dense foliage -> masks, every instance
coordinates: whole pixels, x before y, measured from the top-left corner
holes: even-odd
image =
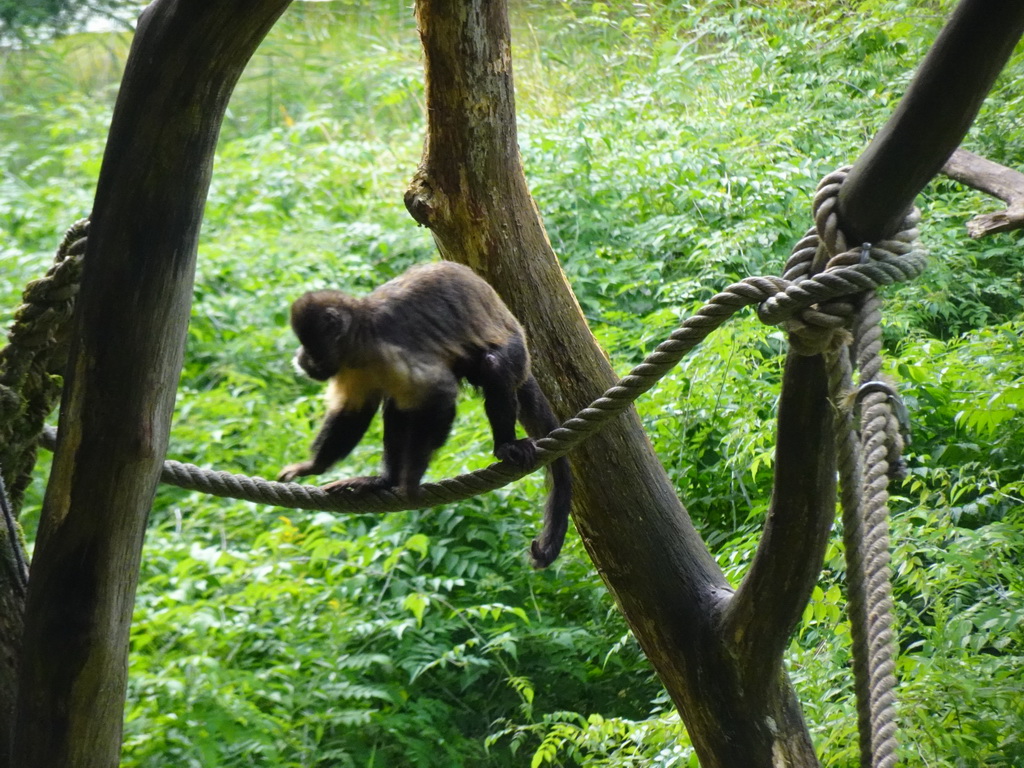
[[[131,28],[131,21],[138,15],[139,3],[121,0],[13,0],[0,0],[0,43],[9,44],[43,40],[83,29]]]
[[[538,524],[544,487],[533,478],[458,506],[372,518],[284,511],[160,487],[147,538],[132,646],[124,766],[695,766],[680,722],[572,531],[566,553],[549,572],[531,572],[523,552]],[[720,286],[750,274],[776,273],[809,220],[809,197],[820,175],[853,159],[885,120],[950,6],[950,2],[788,0],[777,4],[702,0],[688,3],[516,3],[514,34],[522,156],[539,209],[582,305],[617,368],[623,371]],[[423,132],[420,52],[411,14],[403,3],[296,3],[267,39],[238,87],[224,127],[203,230],[191,328],[172,437],[171,456],[205,466],[267,476],[305,452],[321,409],[319,389],[291,372],[287,303],[308,286],[341,286],[360,292],[434,254],[431,240],[404,213],[401,194],[419,158]],[[968,242],[964,218],[999,205],[940,177],[920,197],[933,265],[920,281],[888,293],[887,353],[914,417],[909,478],[894,490],[895,591],[898,598],[903,755],[910,766],[1024,765],[1024,289],[1024,253],[1017,233]],[[23,283],[43,273],[63,228],[89,211],[127,38],[83,33],[0,54],[0,321],[7,325]],[[694,518],[730,578],[738,581],[753,552],[770,490],[774,414],[784,339],[746,315],[716,334],[640,403],[650,435]],[[841,551],[835,544],[787,661],[824,763],[837,768],[857,765]],[[1000,80],[967,146],[1012,166],[1023,152],[1024,58],[1018,57]],[[478,401],[466,396],[453,439],[430,470],[438,478],[486,463],[489,437]],[[358,450],[337,475],[370,471],[378,459],[379,435]],[[43,469],[28,501],[27,525],[39,515]]]

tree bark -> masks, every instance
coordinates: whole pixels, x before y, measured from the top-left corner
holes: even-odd
[[[17,685],[18,656],[20,651],[25,603],[24,571],[16,553],[20,550],[20,542],[11,540],[6,525],[0,528],[0,545],[2,549],[0,568],[0,758],[5,758],[11,754]],[[0,480],[0,493],[4,492]],[[6,759],[0,759],[2,763],[7,765]],[[13,512],[9,519],[13,522]]]
[[[773,494],[759,545],[750,569],[725,612],[722,625],[723,641],[729,644],[748,678],[756,679],[756,670],[779,666],[791,634],[799,622],[820,572],[834,517],[836,486],[834,433],[834,408],[828,398],[828,375],[822,355],[803,357],[791,351],[787,358],[780,395]]]
[[[253,51],[288,4],[288,0],[156,0],[141,15],[114,113],[97,189],[59,421],[60,434],[45,500],[29,585],[20,669],[17,721],[11,765],[26,768],[117,766],[119,758],[126,678],[128,640],[145,525],[166,448],[175,391],[180,373],[190,305],[198,236],[217,136],[231,90]]]

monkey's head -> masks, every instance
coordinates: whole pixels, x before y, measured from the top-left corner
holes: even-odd
[[[324,381],[335,375],[346,361],[346,337],[352,326],[355,299],[339,291],[323,290],[308,292],[295,301],[291,308],[291,325],[301,344],[296,354],[295,362],[306,374],[315,380]]]

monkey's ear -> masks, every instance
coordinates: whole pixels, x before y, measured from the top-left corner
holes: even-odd
[[[337,306],[327,306],[325,309],[325,315],[332,333],[337,336],[342,336],[347,332],[350,324],[350,313],[347,309]]]

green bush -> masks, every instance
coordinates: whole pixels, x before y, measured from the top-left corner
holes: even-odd
[[[696,766],[679,719],[572,532],[566,551],[550,572],[532,573],[523,554],[540,521],[544,484],[533,476],[482,498],[434,510],[378,516],[290,512],[160,487],[147,538],[132,641],[124,766]],[[759,3],[704,0],[694,3],[519,3],[513,18],[521,152],[533,194],[582,306],[618,371],[624,372],[715,291],[747,275],[776,273],[810,221],[810,200],[818,177],[854,159],[891,110],[952,3],[883,1]],[[422,151],[422,89],[417,32],[404,6],[337,2],[295,4],[264,43],[237,88],[222,133],[200,247],[193,312],[171,443],[173,458],[266,477],[306,452],[322,408],[319,387],[291,372],[287,304],[308,287],[335,286],[362,292],[434,253],[429,234],[408,219],[401,197]],[[1024,712],[1019,669],[1024,658],[1023,365],[1024,259],[1015,234],[968,241],[962,221],[993,203],[940,177],[919,198],[933,265],[919,281],[886,293],[888,371],[900,383],[915,423],[908,479],[893,490],[894,587],[899,615],[902,756],[906,764],[1011,766],[1024,763]],[[0,321],[9,322],[23,283],[43,273],[63,228],[88,212],[126,44],[125,36],[80,34],[0,54],[0,263]],[[746,313],[716,333],[637,404],[652,441],[703,536],[735,584],[750,563],[771,489],[773,422],[786,339]],[[791,646],[788,665],[824,763],[839,768],[857,765],[842,552],[833,541],[822,577]],[[1017,115],[1024,89],[1019,55],[1003,75],[967,142],[972,149],[1010,164],[1024,145]],[[483,465],[490,451],[479,401],[465,397],[453,437],[429,471],[435,479]],[[376,430],[333,477],[370,471],[380,458]],[[28,499],[28,521],[39,512],[42,472]]]

